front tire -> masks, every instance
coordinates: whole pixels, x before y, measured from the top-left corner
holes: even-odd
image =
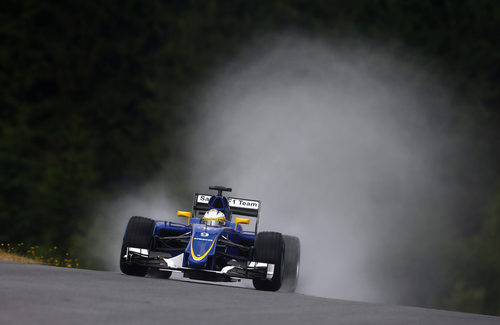
[[[151,239],[152,241],[152,235],[155,225],[155,221],[151,219],[137,216],[132,216],[127,225],[122,244],[120,259],[120,270],[125,274],[135,276],[145,276],[148,271],[148,267],[139,265],[129,264],[124,257],[127,247],[130,247],[146,249],[150,249]]]
[[[283,236],[282,234],[275,232],[262,232],[257,235],[255,242],[254,259],[257,262],[273,264],[275,265],[272,279],[254,279],[253,281],[254,289],[266,291],[276,291],[281,288],[283,277],[283,262],[285,251],[285,246]]]

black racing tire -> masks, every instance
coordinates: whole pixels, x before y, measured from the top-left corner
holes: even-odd
[[[275,264],[273,276],[271,279],[253,279],[253,284],[255,289],[265,291],[276,291],[281,288],[283,277],[283,262],[285,251],[285,246],[282,234],[275,232],[262,232],[257,235],[255,242],[254,255],[254,260],[257,262]]]
[[[125,274],[135,276],[146,276],[149,267],[137,265],[127,263],[125,257],[127,247],[133,247],[137,248],[150,249],[151,239],[152,241],[152,235],[155,225],[155,221],[146,217],[132,216],[129,221],[126,228],[122,244],[120,258],[120,270]]]
[[[285,246],[284,266],[282,287],[281,290],[287,292],[295,292],[298,280],[299,275],[300,261],[300,239],[294,236],[283,235]]]

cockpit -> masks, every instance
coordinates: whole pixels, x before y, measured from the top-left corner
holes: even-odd
[[[209,226],[215,226],[213,227],[220,226],[224,226],[226,223],[226,219],[224,214],[216,209],[211,209],[205,213],[201,221],[202,224],[205,224]]]

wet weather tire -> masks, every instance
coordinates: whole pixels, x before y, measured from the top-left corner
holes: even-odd
[[[285,245],[284,266],[283,274],[282,291],[290,292],[294,292],[296,288],[298,280],[300,264],[300,239],[294,236],[283,235]]]
[[[254,257],[255,262],[274,264],[274,271],[272,279],[254,279],[253,282],[254,287],[258,290],[269,291],[276,291],[281,288],[283,277],[282,268],[285,251],[285,246],[283,236],[282,234],[275,232],[262,232],[257,235],[255,242]]]
[[[124,257],[127,247],[150,249],[151,239],[152,241],[152,235],[155,224],[154,220],[142,217],[134,216],[130,218],[130,219],[126,228],[121,249],[120,262],[120,269],[124,274],[136,276],[145,276],[148,271],[148,267],[128,263]]]

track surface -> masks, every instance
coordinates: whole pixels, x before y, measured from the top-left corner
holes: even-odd
[[[500,317],[494,317],[408,307],[379,305],[314,297],[296,294],[261,292],[251,289],[169,280],[131,277],[118,273],[70,269],[21,263],[0,262],[0,324],[167,324],[349,324],[495,324],[500,325]]]

